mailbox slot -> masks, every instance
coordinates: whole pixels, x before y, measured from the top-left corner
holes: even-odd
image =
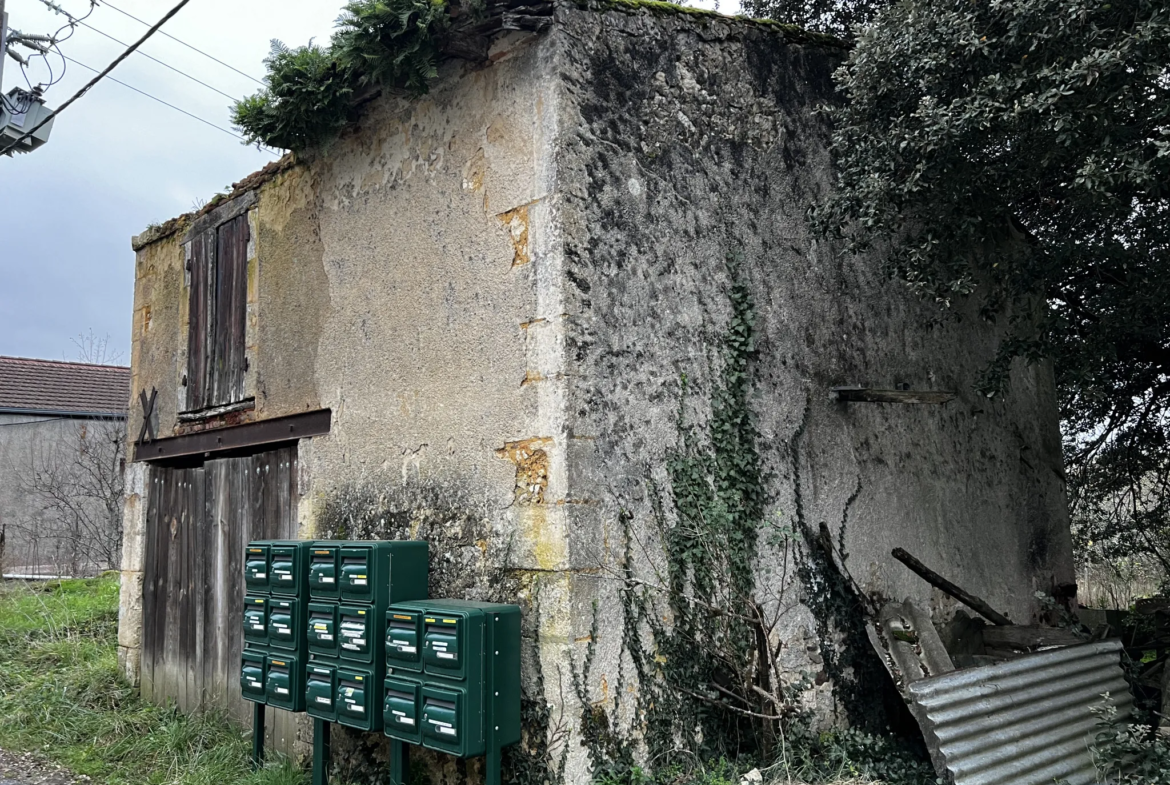
[[[477,754],[483,750],[475,748],[474,740],[464,738],[467,734],[466,718],[463,713],[466,709],[464,692],[459,688],[440,689],[425,685],[422,689],[422,734],[423,746],[452,754],[461,757]]]
[[[392,609],[386,613],[386,625],[385,648],[387,666],[415,671],[422,671],[422,662],[420,649],[421,639],[422,616],[419,612]]]
[[[395,678],[387,678],[384,683],[383,716],[383,731],[387,736],[416,744],[421,743],[421,729],[420,725],[421,709],[421,685],[416,682]]]
[[[244,641],[265,646],[268,642],[268,598],[249,595],[244,600],[243,631]]]
[[[462,618],[458,616],[438,615],[428,615],[424,617],[425,627],[423,657],[426,671],[454,678],[464,678],[465,674],[463,649],[466,644],[464,637],[465,626]]]
[[[338,606],[331,603],[309,603],[308,608],[307,631],[308,649],[311,653],[328,657],[337,657],[339,652],[338,617]]]
[[[271,545],[270,550],[269,586],[271,593],[296,596],[301,593],[300,579],[302,571],[301,566],[302,551],[300,547],[291,545]]]
[[[336,667],[329,665],[312,663],[307,666],[306,679],[306,710],[309,715],[331,721],[336,721],[336,706],[337,688]]]
[[[314,547],[310,550],[309,583],[310,595],[315,598],[337,598],[339,594],[338,573],[338,548],[331,546],[327,547]]]
[[[373,597],[372,588],[374,577],[371,573],[370,550],[363,548],[342,548],[340,554],[340,572],[339,579],[341,595],[345,600],[368,601]]]
[[[268,627],[269,645],[274,648],[297,650],[303,635],[304,629],[300,612],[300,601],[296,599],[286,599],[274,597],[268,601]]]
[[[304,674],[297,657],[281,655],[269,655],[267,659],[266,695],[268,705],[292,711],[303,711],[305,691],[302,683]]]
[[[362,607],[341,605],[339,609],[338,637],[339,643],[339,654],[341,658],[363,663],[374,663],[375,643],[373,639],[374,627],[374,610],[372,606]]]
[[[266,659],[264,654],[256,651],[245,650],[242,654],[241,676],[240,680],[242,697],[247,700],[255,702],[264,703],[266,698]]]
[[[380,728],[381,718],[377,710],[376,695],[378,687],[369,671],[361,670],[348,670],[338,669],[337,674],[336,713],[338,723],[365,730],[376,730]]]
[[[260,592],[267,593],[269,589],[269,546],[250,545],[246,548],[245,557],[245,584],[247,592]]]

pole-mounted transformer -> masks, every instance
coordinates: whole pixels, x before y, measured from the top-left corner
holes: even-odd
[[[20,88],[14,88],[5,95],[0,95],[0,149],[9,155],[18,152],[29,152],[43,145],[48,139],[53,125],[52,112],[45,104],[39,90],[28,91]],[[19,55],[9,52],[8,15],[4,10],[5,0],[0,0],[0,88],[3,84],[4,63],[9,55],[19,60]],[[32,134],[26,137],[27,131],[40,125],[46,118],[50,118]]]

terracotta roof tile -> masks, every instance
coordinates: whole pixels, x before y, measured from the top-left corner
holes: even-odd
[[[0,409],[46,412],[65,412],[115,414],[126,414],[130,397],[130,369],[126,367],[0,356]]]

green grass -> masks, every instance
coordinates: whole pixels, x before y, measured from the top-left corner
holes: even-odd
[[[308,778],[286,760],[277,761],[258,773],[249,770],[250,742],[244,732],[215,713],[184,715],[171,708],[148,705],[120,676],[116,654],[118,582],[113,576],[89,580],[60,581],[42,585],[7,584],[0,587],[0,748],[37,753],[99,782],[122,785],[304,785]]]

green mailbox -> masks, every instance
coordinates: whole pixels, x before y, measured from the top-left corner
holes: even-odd
[[[329,721],[336,721],[337,675],[337,667],[331,664],[313,661],[308,664],[306,671],[306,710],[309,715]]]
[[[242,654],[241,676],[240,680],[242,696],[245,700],[260,703],[266,703],[266,655],[260,651],[249,649],[245,649]]]
[[[306,596],[310,551],[313,545],[312,541],[293,540],[267,541],[269,552],[269,590],[272,594],[287,596]]]
[[[271,649],[280,649],[303,653],[306,646],[306,624],[303,616],[305,608],[302,599],[273,596],[268,599],[268,642]]]
[[[309,552],[309,594],[314,599],[322,599],[337,600],[339,596],[339,585],[337,579],[339,551],[342,541],[315,541]]]
[[[369,606],[341,604],[338,608],[338,627],[339,655],[341,659],[366,664],[374,663],[379,641],[375,639],[377,615],[373,607]]]
[[[417,745],[422,743],[421,728],[422,707],[421,684],[417,681],[401,677],[394,676],[384,679],[383,700],[383,709],[384,733],[389,737]]]
[[[409,617],[420,615],[422,672],[401,665],[387,648],[388,675],[384,688],[384,732],[395,740],[412,741],[388,712],[403,711],[398,694],[407,692],[396,687],[391,697],[391,681],[401,685],[417,679],[421,682],[417,700],[419,738],[423,746],[464,758],[489,754],[489,765],[498,765],[498,750],[520,740],[520,610],[518,606],[451,600],[430,600],[395,604],[387,613],[388,623],[397,615]],[[396,633],[387,628],[387,642]]]
[[[307,626],[308,651],[313,655],[318,657],[335,658],[339,655],[338,613],[338,604],[328,602],[310,602],[307,607],[308,611]]]
[[[243,624],[243,635],[245,643],[263,647],[269,642],[268,631],[268,603],[270,598],[265,596],[246,595],[244,601]]]
[[[379,702],[379,690],[380,680],[376,679],[377,674],[372,669],[359,667],[339,666],[336,672],[337,685],[335,705],[337,721],[343,725],[367,731],[376,731],[382,728],[382,719]]]
[[[413,611],[396,608],[387,612],[384,644],[387,667],[412,671],[422,671],[421,649],[422,645],[423,613],[419,611]]]
[[[449,753],[458,757],[468,757],[480,755],[486,751],[483,709],[478,691],[469,692],[461,687],[445,685],[439,688],[429,684],[422,686],[422,726],[423,746]]]
[[[249,544],[245,550],[245,558],[244,567],[246,592],[251,593],[267,593],[269,589],[269,546],[262,542],[254,542]]]
[[[268,654],[266,661],[266,703],[271,706],[295,712],[305,711],[305,690],[304,686],[305,664],[300,655]]]

